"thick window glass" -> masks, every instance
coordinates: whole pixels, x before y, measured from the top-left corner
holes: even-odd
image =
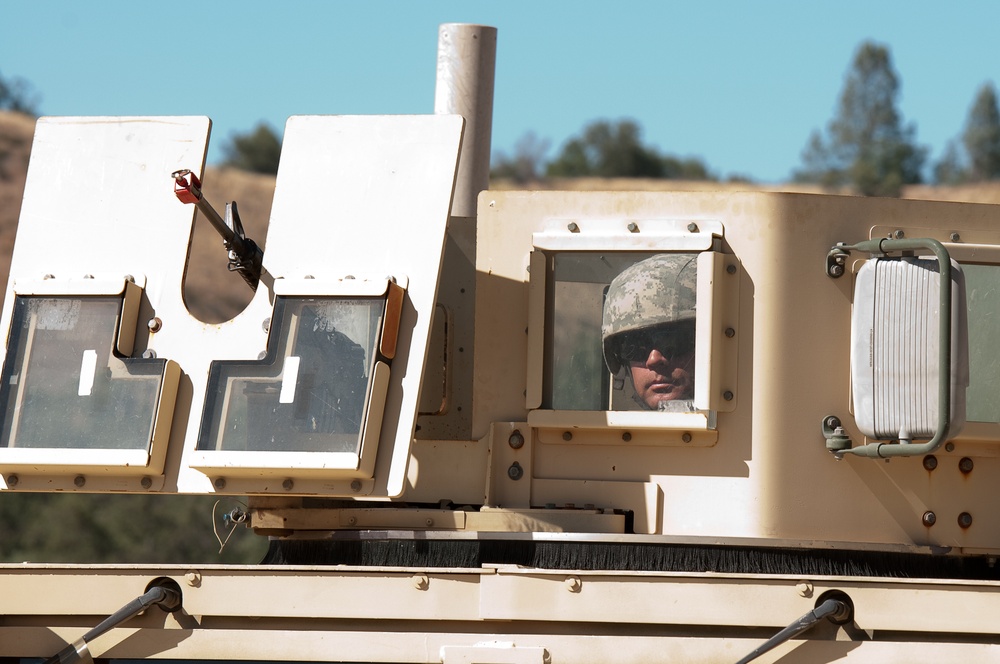
[[[221,361],[212,364],[198,450],[359,453],[364,423],[364,414],[380,337],[385,305],[384,298],[280,298],[276,301],[267,356],[259,361]]]
[[[152,434],[165,360],[121,358],[114,352],[121,307],[121,297],[33,297],[17,296],[0,389],[0,402],[4,410],[0,446],[14,448],[148,449]]]
[[[1000,355],[997,351],[1000,346],[1000,266],[990,265],[962,264],[966,282],[966,297],[968,306],[970,383],[966,395],[966,420],[974,422],[1000,422],[1000,360]]]
[[[551,330],[547,351],[548,407],[557,410],[642,410],[684,412],[691,410],[694,386],[694,335],[696,292],[696,254],[566,252],[552,255],[547,328]]]

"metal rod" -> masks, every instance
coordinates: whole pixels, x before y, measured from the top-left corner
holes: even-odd
[[[849,615],[850,610],[843,601],[831,598],[826,600],[816,608],[804,615],[788,626],[743,658],[739,660],[736,664],[745,664],[753,660],[784,642],[813,627],[816,623],[825,618],[838,619],[846,619]]]
[[[462,24],[442,24],[439,28],[436,87],[434,113],[439,114],[460,114],[466,119],[451,216],[464,217],[475,217],[477,212],[477,195],[489,187],[489,175],[497,35],[497,29],[489,26]]]

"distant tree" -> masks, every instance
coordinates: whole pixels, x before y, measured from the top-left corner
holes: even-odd
[[[838,111],[827,127],[827,137],[814,131],[802,155],[804,168],[795,173],[795,180],[833,186],[852,185],[860,194],[872,196],[898,196],[903,185],[921,182],[921,172],[926,156],[926,149],[915,143],[915,129],[912,124],[904,126],[896,106],[899,89],[899,81],[893,69],[888,47],[865,41],[857,51],[840,97]]]
[[[641,128],[634,120],[622,120],[613,123],[606,120],[598,120],[585,127],[582,136],[572,139],[565,145],[557,158],[547,166],[547,175],[555,177],[610,177],[711,179],[707,168],[698,159],[683,159],[661,155],[655,148],[644,145],[641,139]]]
[[[950,140],[947,144],[942,158],[934,166],[933,173],[935,183],[945,185],[953,185],[960,184],[967,181],[969,175],[968,168],[964,165],[962,156],[957,146],[956,141]]]
[[[514,148],[514,153],[511,158],[499,150],[494,159],[494,164],[491,170],[491,177],[511,179],[519,183],[524,183],[538,180],[541,176],[545,157],[549,150],[551,143],[545,139],[539,139],[534,132],[528,132],[519,139]]]
[[[281,149],[281,141],[276,132],[267,124],[261,121],[252,132],[244,134],[234,134],[222,148],[224,156],[224,165],[256,173],[273,174],[277,173]]]
[[[970,111],[962,138],[968,157],[970,180],[979,181],[1000,178],[1000,116],[995,89],[991,83],[986,83],[981,88]]]
[[[5,78],[0,74],[0,110],[5,110],[23,113],[33,116],[38,116],[38,95],[33,90],[31,84],[19,77]]]

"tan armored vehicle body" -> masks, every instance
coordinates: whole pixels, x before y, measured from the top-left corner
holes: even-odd
[[[263,255],[246,250],[236,212],[215,216],[234,267],[257,292],[240,316],[215,326],[189,315],[181,291],[195,208],[212,215],[199,191],[210,122],[205,118],[49,118],[39,120],[1,324],[7,339],[0,392],[0,490],[247,495],[246,523],[272,543],[266,560],[254,566],[7,565],[0,567],[0,657],[119,660],[429,662],[864,661],[995,661],[1000,518],[990,507],[1000,475],[995,319],[1000,309],[1000,208],[982,205],[772,193],[556,192],[481,191],[469,151],[481,144],[484,116],[466,112],[406,117],[301,116],[289,119]]]

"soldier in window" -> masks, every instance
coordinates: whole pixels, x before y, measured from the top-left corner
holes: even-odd
[[[639,408],[657,411],[691,411],[695,377],[694,365],[695,349],[696,254],[661,254],[636,263],[622,271],[610,284],[604,305],[602,331],[604,357],[618,387],[628,378],[634,389],[634,398]]]

